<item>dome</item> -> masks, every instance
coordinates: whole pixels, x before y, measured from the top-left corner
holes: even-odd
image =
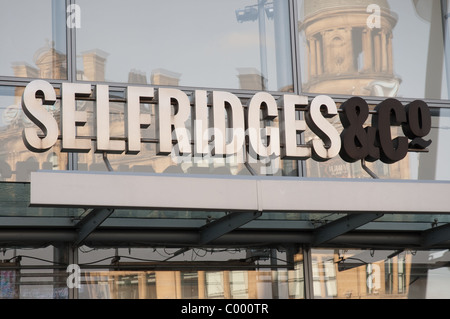
[[[320,11],[325,11],[332,10],[336,8],[349,7],[362,7],[366,8],[370,5],[374,4],[379,6],[390,11],[390,7],[387,0],[304,0],[303,11],[303,18],[314,14]]]

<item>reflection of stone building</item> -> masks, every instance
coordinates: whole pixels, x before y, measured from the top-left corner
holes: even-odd
[[[39,78],[46,79],[67,79],[67,74],[66,55],[56,50],[48,45],[36,51],[33,58],[36,66],[32,66],[26,63],[22,62],[17,62],[13,63],[14,76],[19,77]]]
[[[26,117],[21,109],[21,99],[24,88],[19,86],[14,88],[14,94],[11,98],[10,105],[4,105],[5,109],[1,115],[2,125],[0,129],[0,133],[2,142],[2,149],[0,152],[0,181],[29,181],[30,176],[30,172],[42,169],[50,170],[55,169],[66,169],[67,156],[60,154],[60,149],[58,145],[53,149],[44,153],[32,153],[27,150],[22,140],[22,134],[23,128],[32,123]],[[37,50],[33,58],[35,65],[31,65],[24,62],[17,62],[13,63],[12,67],[14,71],[14,75],[18,77],[63,79],[67,78],[67,70],[65,54],[57,51],[50,44]],[[59,121],[59,102],[54,106],[47,106],[49,111],[53,113],[55,118]]]
[[[82,56],[83,64],[83,72],[84,72],[81,76],[81,80],[92,81],[105,81],[105,70],[108,53],[98,49],[83,52]],[[78,76],[80,77],[80,73]]]
[[[269,270],[227,270],[223,271],[215,270],[187,270],[183,271],[120,271],[98,272],[85,272],[87,298],[136,299],[271,299],[290,299],[303,297],[303,273],[299,270],[281,270],[273,272]]]
[[[302,21],[299,25],[299,29],[304,35],[307,53],[307,78],[303,84],[303,92],[333,94],[342,94],[352,96],[396,96],[400,80],[394,75],[393,60],[392,31],[396,24],[397,20],[395,13],[391,12],[388,2],[384,0],[322,0],[318,1],[304,0]],[[352,165],[343,161],[337,157],[325,163],[317,163],[310,160],[306,162],[309,176],[328,177],[368,177],[367,173],[363,171],[359,163]],[[408,178],[409,174],[408,160],[406,159],[398,163],[390,165],[383,165],[380,161],[368,164],[369,168],[381,177],[386,176],[390,178]],[[379,9],[379,20],[371,21],[371,15],[376,15],[378,11],[371,11],[371,8]],[[371,125],[369,119],[366,125]],[[312,138],[307,135],[306,140]],[[336,125],[341,125],[337,120]]]
[[[412,271],[411,267],[412,255],[404,252],[394,257],[380,260],[376,258],[366,258],[371,253],[367,251],[357,251],[355,254],[347,252],[346,260],[340,259],[338,253],[321,253],[319,249],[314,255],[313,260],[313,270],[314,292],[315,298],[356,299],[407,299],[411,283]],[[376,261],[370,262],[364,262],[362,258],[369,260],[373,259]]]
[[[395,96],[400,80],[394,76],[393,69],[392,38],[392,31],[397,21],[395,14],[391,12],[387,0],[360,0],[356,1],[342,0],[323,0],[319,1],[305,0],[303,17],[299,27],[305,35],[308,59],[307,64],[307,81],[304,85],[303,92],[335,94],[389,96]],[[379,25],[367,23],[371,13],[369,6],[380,8]]]
[[[239,72],[238,76],[239,82],[239,86],[241,89],[254,90],[264,90],[266,86],[265,83],[266,82],[264,78],[257,69],[253,68],[237,68],[238,72]]]

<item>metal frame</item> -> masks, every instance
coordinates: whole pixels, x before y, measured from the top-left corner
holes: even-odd
[[[174,227],[168,223],[152,223],[152,220],[138,220],[134,222],[112,217],[97,227],[77,245],[75,244],[79,238],[79,231],[74,220],[70,218],[41,217],[36,220],[23,222],[20,218],[6,217],[0,219],[4,223],[0,228],[0,246],[38,248],[50,245],[59,246],[65,242],[73,249],[83,245],[96,248],[139,247],[168,247],[175,248],[184,247],[188,248],[203,247],[238,247],[247,248],[251,247],[274,248],[297,246],[302,246],[306,249],[317,248],[352,248],[429,250],[434,249],[447,249],[450,245],[450,239],[448,233],[448,224],[430,229],[423,223],[423,230],[394,228],[379,230],[376,226],[376,221],[366,223],[365,231],[359,228],[345,227],[341,224],[338,232],[333,232],[334,225],[329,231],[324,231],[325,228],[315,228],[307,223],[297,223],[286,228],[272,228],[278,222],[255,220],[233,230],[222,224],[222,233],[215,232],[205,241],[204,228],[205,220],[194,223],[188,223],[184,220],[175,222],[179,225],[185,223],[185,227]],[[323,239],[326,235],[326,241],[317,239]],[[367,219],[374,219],[373,215]]]

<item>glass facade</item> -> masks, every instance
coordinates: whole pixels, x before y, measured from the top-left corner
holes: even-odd
[[[379,179],[446,182],[450,180],[448,141],[449,127],[447,1],[246,0],[242,1],[118,1],[55,0],[35,1],[3,1],[0,6],[0,137],[2,144],[0,155],[0,298],[158,299],[365,299],[450,298],[448,264],[449,238],[428,236],[435,230],[445,230],[450,221],[448,214],[386,214],[352,229],[331,229],[340,232],[333,240],[315,245],[317,232],[354,216],[336,206],[336,212],[264,212],[258,217],[227,232],[211,243],[202,244],[198,237],[209,223],[226,219],[234,212],[177,210],[119,209],[113,210],[87,238],[81,238],[87,217],[101,218],[105,212],[91,207],[76,208],[30,207],[30,173],[41,170],[105,171],[160,174],[189,174],[334,179]],[[367,102],[371,112],[363,125],[371,125],[375,107],[386,98],[395,98],[405,107],[414,100],[421,99],[428,104],[431,114],[430,147],[423,149],[410,148],[405,158],[392,164],[375,161],[349,163],[338,156],[327,161],[280,159],[268,162],[246,162],[246,152],[227,156],[176,158],[158,153],[157,112],[156,97],[140,102],[141,113],[149,116],[149,125],[141,130],[141,151],[137,154],[110,154],[95,152],[98,96],[77,97],[76,109],[86,113],[86,124],[77,128],[77,137],[90,142],[90,152],[61,151],[61,131],[55,146],[43,152],[30,152],[23,143],[23,130],[34,125],[22,108],[22,95],[27,84],[34,79],[47,80],[56,91],[56,103],[44,106],[61,128],[62,83],[90,84],[93,92],[98,85],[108,86],[110,136],[112,140],[126,141],[127,89],[131,87],[174,88],[187,95],[192,115],[195,107],[194,97],[197,91],[228,92],[239,98],[247,115],[250,98],[260,91],[269,93],[279,102],[285,94],[305,95],[309,101],[321,94],[333,97],[339,109],[351,96],[362,96]],[[280,126],[283,111],[278,107],[278,115],[271,117],[261,111],[260,123]],[[317,136],[308,128],[296,137],[302,143],[311,144]],[[327,119],[339,133],[344,129],[338,116]],[[392,138],[405,134],[399,125],[391,130]],[[184,124],[190,131],[195,127],[190,115]],[[233,114],[228,108],[224,115],[229,126]],[[304,109],[296,109],[297,120],[304,116]],[[400,200],[423,200],[411,193],[411,198]]]
[[[52,0],[46,0],[38,2],[27,0],[20,0],[9,3],[2,3],[2,9],[0,14],[1,26],[0,36],[2,43],[0,51],[1,58],[0,67],[0,76],[7,76],[31,78],[56,79],[63,80],[68,79],[67,71],[66,24],[65,14],[66,8],[64,1]]]
[[[98,81],[160,85],[174,85],[196,87],[211,87],[233,89],[285,91],[293,91],[293,80],[289,42],[289,14],[287,1],[266,2],[242,1],[201,1],[194,4],[189,2],[167,1],[156,6],[152,2],[136,0],[130,2],[116,1],[86,1],[80,0],[75,3],[83,10],[82,28],[78,28],[76,42],[77,56],[77,80]],[[107,14],[100,17],[95,13],[108,7]]]
[[[420,2],[406,1],[310,1],[299,1],[300,46],[302,67],[302,91],[310,93],[342,94],[350,95],[440,99],[448,99],[445,72],[441,3],[437,1]],[[417,67],[411,68],[410,60],[414,60]]]
[[[314,298],[356,299],[372,299],[376,298],[387,299],[449,299],[447,287],[449,278],[446,274],[448,268],[437,266],[442,261],[447,260],[448,250],[432,251],[426,251],[404,250],[406,251],[336,249],[332,250],[322,249],[313,249],[312,253],[313,259],[313,267],[315,275],[314,280]]]

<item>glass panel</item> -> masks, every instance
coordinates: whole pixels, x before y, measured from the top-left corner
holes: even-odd
[[[81,215],[85,209],[66,208],[40,207],[30,207],[30,183],[22,183],[0,182],[0,216],[3,217],[9,216],[20,217],[26,216],[35,217],[72,217]]]
[[[2,248],[2,259],[0,262],[0,299],[68,299],[68,290],[66,282],[67,276],[65,269],[61,270],[58,265],[60,261],[57,258],[55,253],[56,249],[52,245],[44,248]]]
[[[298,166],[296,160],[282,160],[278,157],[269,156],[256,158],[256,156],[246,156],[244,151],[239,151],[233,155],[212,155],[213,143],[211,138],[208,147],[208,154],[203,155],[193,154],[180,154],[177,149],[175,141],[170,155],[157,155],[157,144],[159,140],[156,129],[157,125],[156,107],[154,103],[141,103],[141,114],[151,114],[151,125],[147,128],[140,130],[141,136],[141,151],[137,154],[123,152],[119,154],[108,154],[108,160],[114,171],[129,172],[160,173],[214,174],[221,175],[251,175],[252,171],[259,175],[294,176],[298,176]],[[96,102],[88,100],[77,100],[77,109],[87,113],[87,124],[77,128],[77,135],[81,138],[89,138],[93,140],[90,153],[78,153],[78,170],[85,171],[104,171],[108,169],[102,154],[94,152],[96,145],[95,116]],[[110,91],[110,139],[125,141],[125,106],[123,92]],[[191,117],[184,123],[191,140],[191,145],[195,142]],[[190,114],[194,114],[194,109],[192,105]],[[193,93],[186,91],[186,95]],[[177,135],[173,134],[174,141]],[[210,114],[209,119],[213,118]],[[244,163],[248,162],[249,166]]]
[[[165,298],[176,299],[282,299],[304,298],[303,258],[302,253],[294,254],[294,265],[288,269],[283,261],[286,255],[282,252],[278,252],[280,266],[270,271],[270,262],[262,259],[248,263],[243,263],[247,253],[245,249],[194,249],[185,253],[175,256],[176,249],[150,248],[88,249],[84,246],[80,250],[79,259],[82,277],[81,281],[80,298],[87,299],[115,299],[123,297],[157,299]],[[115,264],[110,263],[113,258],[121,262]],[[124,281],[126,278],[130,279],[127,285]]]
[[[199,292],[198,291],[198,273],[196,272],[181,272],[181,278],[182,298],[185,299],[198,299]]]
[[[319,1],[305,0],[298,0],[301,62],[302,68],[302,91],[308,93],[318,93],[366,96],[392,96],[414,98],[447,99],[448,95],[444,69],[444,54],[441,5],[441,1],[371,0],[349,1],[323,0]]]
[[[0,5],[0,37],[2,44],[0,48],[0,75],[8,76],[54,79],[67,79],[66,40],[66,22],[65,1],[53,0],[34,1],[30,0],[19,0],[15,1],[3,1]]]
[[[27,149],[22,139],[22,132],[26,126],[35,126],[25,115],[21,106],[21,97],[24,87],[0,87],[0,138],[2,142],[2,147],[0,153],[0,181],[17,181],[24,182],[30,180],[30,172],[40,170],[38,169],[55,170],[67,169],[67,153],[60,153],[60,142],[58,141],[55,146],[46,152],[40,153],[33,153]],[[48,111],[56,116],[59,115],[60,103],[59,99],[55,104],[48,107]]]
[[[431,109],[432,119],[431,132],[423,139],[432,141],[431,145],[424,151],[410,149],[405,158],[392,164],[385,164],[379,160],[372,162],[365,161],[365,166],[379,178],[422,180],[450,180],[450,170],[447,164],[450,160],[450,152],[445,144],[450,138],[450,109]],[[309,159],[305,161],[305,175],[309,177],[340,178],[372,178],[359,160],[351,164],[337,156],[325,162],[319,162]],[[405,135],[400,127],[392,127],[392,138]],[[340,133],[343,129],[338,116],[335,116],[331,121]],[[308,142],[315,136],[309,129],[305,133],[305,141]],[[371,126],[371,117],[370,115],[364,126]]]
[[[402,251],[386,250],[318,249],[312,249],[312,255],[318,263],[317,267],[323,267],[327,264],[334,268],[335,275],[336,295],[327,294],[322,290],[315,288],[326,285],[330,279],[325,272],[319,272],[316,279],[318,283],[314,287],[314,294],[316,298],[353,299],[419,299],[450,298],[448,287],[450,280],[450,276],[448,264],[450,257],[449,250],[422,251],[406,250]]]
[[[97,1],[77,0],[81,13],[81,27],[77,29],[77,76],[78,80],[141,83],[149,83],[157,85],[173,85],[243,89],[292,91],[292,78],[290,56],[288,0],[269,2],[263,0],[201,1],[191,2],[174,0],[159,2],[139,1]],[[97,12],[108,12],[99,16]]]
[[[248,273],[245,271],[231,271],[230,274],[230,283],[231,297],[234,299],[247,299],[248,297]]]

